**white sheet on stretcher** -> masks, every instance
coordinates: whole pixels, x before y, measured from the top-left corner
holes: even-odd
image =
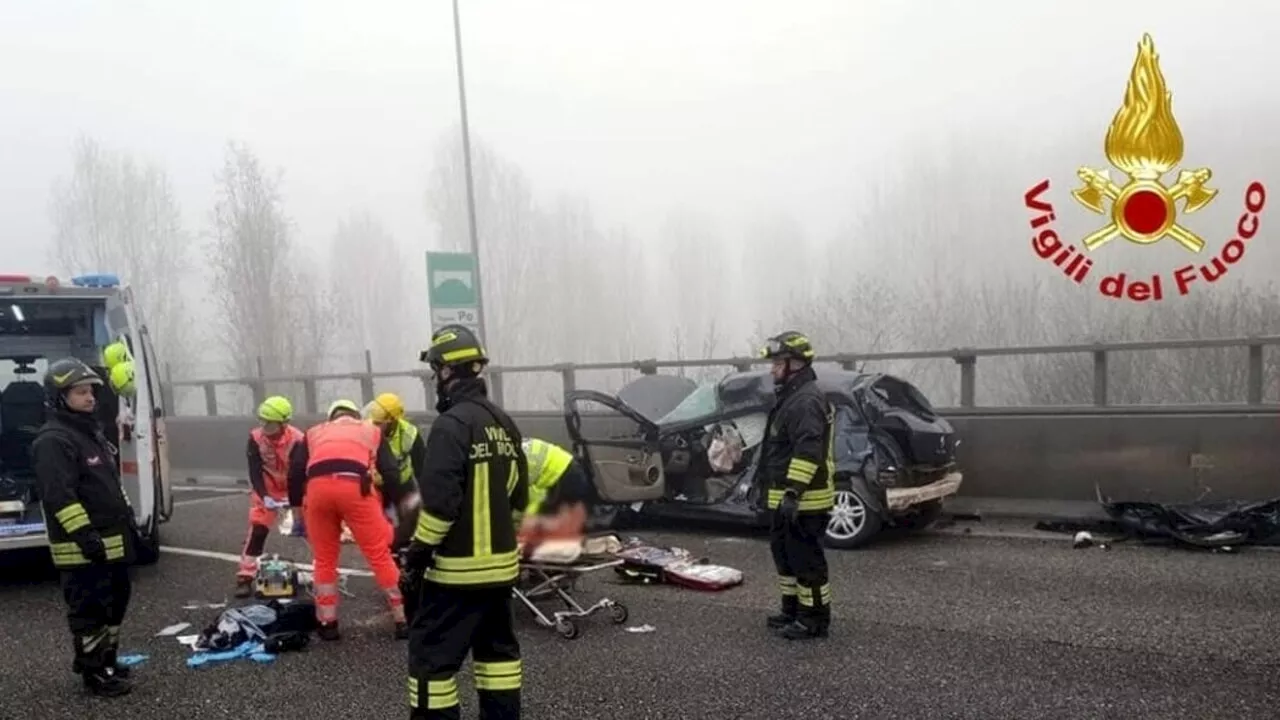
[[[567,540],[549,540],[538,545],[533,551],[528,559],[530,562],[550,564],[573,564],[583,553],[583,547],[581,541]]]

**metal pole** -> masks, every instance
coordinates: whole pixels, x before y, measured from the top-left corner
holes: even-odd
[[[470,242],[470,251],[474,258],[475,266],[474,275],[476,286],[477,319],[482,343],[487,343],[483,295],[483,287],[476,218],[470,139],[463,64],[463,57],[458,0],[453,0],[452,4],[455,35],[456,67],[458,79],[467,201]]]

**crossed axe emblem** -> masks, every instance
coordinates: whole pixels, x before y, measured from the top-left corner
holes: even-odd
[[[1086,249],[1092,251],[1118,236],[1123,236],[1137,244],[1152,244],[1167,235],[1192,252],[1200,252],[1206,244],[1193,232],[1177,224],[1175,202],[1180,199],[1185,199],[1184,213],[1193,213],[1210,203],[1219,191],[1205,187],[1213,173],[1207,168],[1180,171],[1176,183],[1167,189],[1156,179],[1131,179],[1122,187],[1112,181],[1107,170],[1097,171],[1088,167],[1081,167],[1077,173],[1084,186],[1071,192],[1080,204],[1098,214],[1105,213],[1104,197],[1112,202],[1112,222],[1084,238],[1083,243]],[[1138,192],[1148,192],[1158,195],[1164,202],[1167,214],[1163,231],[1152,234],[1144,234],[1130,228],[1123,221],[1123,205]]]

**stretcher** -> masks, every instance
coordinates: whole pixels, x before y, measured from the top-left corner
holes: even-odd
[[[603,554],[583,554],[578,544],[579,552],[560,553],[540,552],[522,560],[520,581],[513,590],[513,594],[532,614],[540,626],[554,629],[563,639],[570,640],[580,636],[580,627],[576,621],[602,611],[607,612],[613,624],[625,624],[629,615],[626,606],[605,596],[586,607],[575,598],[578,579],[587,574],[618,567],[623,563],[622,559]],[[565,606],[565,610],[545,611],[536,602],[556,599]]]

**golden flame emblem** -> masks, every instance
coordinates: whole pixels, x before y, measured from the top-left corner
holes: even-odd
[[[1129,79],[1122,105],[1113,118],[1105,138],[1105,154],[1110,164],[1130,177],[1122,187],[1113,182],[1106,169],[1099,171],[1086,166],[1079,169],[1078,176],[1085,185],[1071,193],[1080,204],[1098,214],[1105,214],[1104,198],[1111,201],[1111,223],[1085,238],[1082,244],[1091,251],[1118,236],[1146,246],[1169,236],[1192,252],[1200,252],[1205,244],[1201,238],[1177,223],[1177,200],[1185,200],[1183,212],[1193,213],[1210,203],[1219,191],[1205,187],[1212,176],[1211,169],[1181,170],[1175,183],[1168,188],[1159,180],[1183,159],[1183,137],[1172,112],[1172,94],[1167,88],[1151,36],[1144,33]]]

